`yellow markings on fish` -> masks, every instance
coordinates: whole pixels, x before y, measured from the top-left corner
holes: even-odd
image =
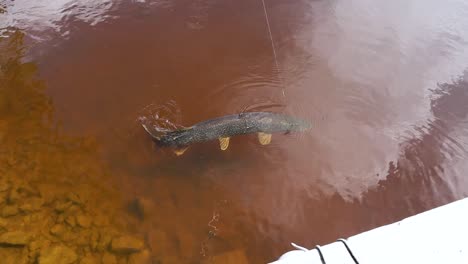
[[[181,156],[180,155],[184,154],[184,152],[189,148],[187,147],[183,148],[174,149],[173,151],[177,156]]]
[[[229,137],[221,137],[220,139],[219,137],[220,149],[224,151],[225,150],[228,148],[230,139]]]
[[[271,134],[263,133],[264,132],[259,132],[258,135],[258,139],[260,144],[262,145],[266,145],[270,144],[272,136]]]

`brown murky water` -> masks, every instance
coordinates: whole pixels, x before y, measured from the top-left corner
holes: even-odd
[[[230,257],[240,264],[245,257],[251,264],[275,260],[293,242],[309,247],[334,241],[467,196],[468,92],[468,4],[463,0],[433,1],[266,1],[279,67],[275,66],[261,1],[149,1],[25,1],[5,2],[2,15],[0,115],[2,172],[11,186],[31,185],[48,204],[44,193],[53,193],[50,204],[59,203],[63,193],[77,192],[87,198],[85,214],[105,222],[110,235],[120,233],[131,234],[142,238],[155,263],[198,263],[202,261],[226,263]],[[169,103],[175,106],[169,116],[178,116],[182,125],[190,125],[203,120],[262,106],[312,121],[313,129],[305,134],[275,135],[271,145],[261,147],[252,136],[235,137],[227,151],[220,151],[217,142],[195,145],[180,158],[155,148],[137,122],[148,106],[157,107]],[[84,244],[70,245],[81,259],[102,249]],[[61,218],[46,210],[39,210],[40,217],[55,219],[37,229],[47,233]],[[23,209],[18,216],[3,215],[6,220],[33,217]],[[1,206],[15,206],[7,194]],[[78,237],[90,234],[73,229]],[[7,224],[6,230],[20,228]]]

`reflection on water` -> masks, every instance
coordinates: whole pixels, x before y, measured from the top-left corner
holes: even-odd
[[[2,49],[11,50],[2,59],[2,90],[0,136],[7,146],[2,154],[8,165],[2,169],[12,182],[25,175],[34,189],[45,184],[58,192],[82,192],[81,183],[96,194],[85,213],[99,219],[111,214],[107,227],[112,238],[129,233],[144,241],[146,254],[163,263],[196,263],[203,260],[224,263],[230,258],[255,263],[274,259],[294,241],[309,246],[324,243],[381,225],[466,196],[468,192],[468,183],[463,175],[467,168],[467,121],[468,17],[468,6],[465,1],[368,1],[266,1],[280,66],[275,68],[261,1],[115,1],[17,1],[8,3],[1,28],[20,28],[26,35],[27,58],[17,51],[23,47],[18,36],[2,43]],[[179,158],[154,146],[138,122],[158,122],[159,127],[170,129],[190,125],[211,118],[258,108],[288,113],[311,121],[313,128],[308,134],[274,135],[271,145],[261,147],[253,136],[240,136],[232,139],[228,151],[219,151],[217,141],[196,145]],[[104,251],[83,250],[87,247],[68,244],[79,256],[101,257]],[[46,204],[38,213],[46,219],[53,205]],[[42,82],[35,78],[37,64]],[[88,233],[72,228],[77,236]],[[59,201],[70,199],[57,194]]]
[[[114,3],[111,1],[98,1],[100,2],[85,0],[57,0],[53,1],[45,0],[32,1],[24,0],[6,1],[3,5],[6,12],[3,14],[1,22],[0,33],[5,34],[12,28],[22,29],[28,32],[35,38],[43,39],[43,31],[58,31],[62,37],[66,36],[69,32],[59,27],[60,23],[67,23],[71,21],[80,21],[95,25],[110,18],[106,13],[111,9]]]

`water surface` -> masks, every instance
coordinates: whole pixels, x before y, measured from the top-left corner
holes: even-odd
[[[468,183],[464,175],[467,167],[468,93],[468,4],[464,1],[344,1],[266,1],[279,68],[275,64],[261,1],[103,1],[24,1],[6,2],[6,13],[2,15],[5,36],[16,27],[25,33],[27,51],[23,59],[38,66],[39,78],[46,82],[45,94],[51,100],[54,111],[53,120],[67,136],[93,138],[100,158],[95,163],[109,170],[109,182],[122,197],[109,199],[116,204],[130,204],[137,196],[151,204],[151,213],[142,218],[123,205],[119,213],[129,219],[132,232],[144,234],[155,258],[177,257],[180,262],[195,263],[223,253],[239,250],[253,263],[275,260],[293,242],[310,247],[383,225],[466,196],[468,192]],[[136,121],[152,108],[169,104],[173,106],[166,116],[185,126],[211,118],[260,107],[304,118],[313,124],[313,130],[304,134],[274,135],[271,145],[261,146],[253,135],[233,138],[227,152],[220,151],[217,142],[195,145],[179,158],[154,146]],[[162,231],[167,237],[163,246],[158,242]]]

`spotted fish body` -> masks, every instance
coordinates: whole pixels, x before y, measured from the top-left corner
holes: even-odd
[[[192,144],[196,143],[218,139],[220,142],[220,148],[223,150],[227,149],[229,142],[229,138],[233,136],[246,134],[257,133],[259,138],[259,142],[263,145],[268,144],[271,140],[271,134],[280,132],[284,133],[308,130],[312,126],[305,121],[283,114],[268,112],[247,112],[245,113],[230,115],[217,118],[198,123],[190,127],[178,130],[166,132],[159,136],[152,134],[147,127],[144,126],[147,132],[152,136],[154,140],[159,146],[168,147],[172,147],[178,149],[183,149]]]

